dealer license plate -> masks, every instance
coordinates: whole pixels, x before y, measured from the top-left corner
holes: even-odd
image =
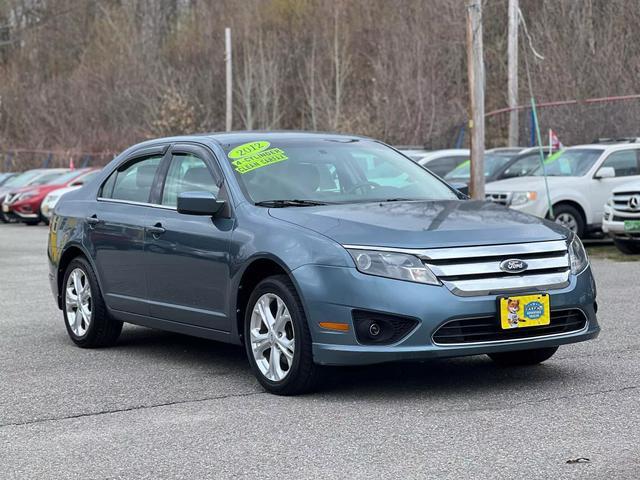
[[[624,223],[624,228],[625,232],[640,232],[640,220],[625,220]]]
[[[501,325],[502,329],[509,329],[548,325],[550,324],[549,294],[535,294],[529,295],[506,297],[500,298],[500,311]]]

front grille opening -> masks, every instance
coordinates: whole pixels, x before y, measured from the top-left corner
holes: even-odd
[[[352,316],[356,337],[359,343],[366,345],[385,345],[395,343],[403,338],[417,326],[418,320],[414,318],[398,316],[362,310],[352,310]]]
[[[585,327],[587,320],[583,312],[577,309],[551,311],[551,321],[549,325],[508,330],[502,330],[498,316],[492,316],[454,320],[447,322],[438,328],[433,336],[433,341],[438,344],[454,344],[511,340],[574,332],[581,330]]]

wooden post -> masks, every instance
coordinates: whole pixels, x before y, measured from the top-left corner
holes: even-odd
[[[233,108],[232,99],[232,56],[231,33],[230,28],[225,28],[225,53],[226,75],[226,131],[232,131],[232,106]]]
[[[467,18],[467,52],[469,95],[469,125],[471,144],[471,154],[470,191],[472,199],[483,200],[485,196],[484,159],[485,126],[484,121],[484,81],[483,44],[482,11],[481,0],[466,0]]]
[[[509,0],[508,13],[508,104],[511,109],[509,115],[508,145],[513,147],[519,145],[519,122],[518,111],[514,109],[518,104],[518,22],[519,0]]]

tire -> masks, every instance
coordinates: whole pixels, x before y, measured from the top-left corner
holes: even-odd
[[[254,374],[260,383],[268,392],[279,395],[295,395],[309,392],[318,386],[322,368],[313,362],[311,336],[301,301],[290,279],[285,275],[275,275],[262,280],[252,292],[246,309],[244,321],[244,336],[247,355]],[[271,310],[271,319],[276,322],[268,329],[260,308],[257,304],[260,299],[262,306]],[[278,317],[277,313],[280,309],[279,301],[283,302],[290,315]],[[293,343],[293,353],[278,342],[285,342],[289,345]],[[277,318],[285,318],[279,323],[273,319],[275,310]],[[262,352],[258,352],[259,348],[258,339],[262,339]],[[285,349],[291,355],[292,361],[285,354]],[[274,361],[272,366],[271,361],[274,351],[277,356],[273,357]],[[277,322],[281,327],[274,326]]]
[[[559,348],[557,347],[549,347],[547,348],[543,348],[517,351],[493,353],[487,355],[497,364],[503,366],[527,366],[539,364],[547,360],[553,356]]]
[[[624,240],[614,239],[614,244],[618,250],[625,254],[640,254],[640,241],[628,240]]]
[[[45,217],[40,211],[39,216],[39,218],[40,222],[41,222],[48,226],[50,223],[50,222],[49,218]]]
[[[578,237],[583,238],[585,231],[585,221],[581,213],[576,208],[571,205],[563,203],[553,206],[554,221],[559,224],[566,226],[575,233]],[[568,222],[572,227],[567,226]]]
[[[117,340],[122,330],[123,323],[110,317],[106,308],[94,271],[86,259],[82,257],[77,257],[71,261],[66,269],[62,285],[62,307],[65,325],[68,335],[75,344],[83,348],[91,348],[112,346]],[[85,281],[80,280],[80,285],[85,287],[80,291],[85,291],[86,285],[90,287],[89,298],[86,302],[88,309],[83,307],[79,320],[76,316],[71,323],[69,310],[73,311],[73,303],[69,304],[67,289],[74,283],[70,278],[74,272],[80,271]],[[79,322],[79,328],[75,327],[76,321]]]

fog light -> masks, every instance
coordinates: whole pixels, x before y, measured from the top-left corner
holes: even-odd
[[[381,330],[380,326],[376,323],[371,323],[371,324],[369,327],[369,332],[372,337],[376,337],[380,334]]]

